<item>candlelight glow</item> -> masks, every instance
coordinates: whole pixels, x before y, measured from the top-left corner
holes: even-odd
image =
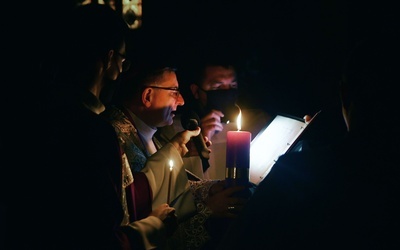
[[[242,114],[240,109],[239,108],[239,113],[237,119],[237,128],[239,132],[241,129],[241,120]]]
[[[242,185],[246,185],[248,183],[249,179],[250,153],[251,133],[247,131],[240,131],[241,127],[241,113],[240,111],[237,120],[238,131],[227,131],[226,154],[226,169],[225,176],[228,183],[226,184],[229,186],[238,184]]]
[[[171,160],[169,160],[170,172],[168,182],[168,187],[167,202],[169,205],[170,201],[171,185],[171,181],[173,166],[173,161]]]

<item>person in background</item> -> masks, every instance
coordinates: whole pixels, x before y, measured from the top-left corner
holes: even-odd
[[[20,156],[18,172],[9,177],[18,182],[12,190],[7,209],[10,213],[6,225],[6,249],[146,249],[162,247],[169,229],[167,224],[163,223],[175,210],[165,202],[150,212],[149,216],[140,220],[136,218],[126,218],[128,206],[140,208],[135,199],[125,194],[125,187],[135,185],[133,178],[124,178],[128,175],[121,159],[123,154],[113,127],[98,114],[104,110],[104,106],[99,99],[102,89],[118,78],[126,62],[125,37],[128,26],[117,13],[106,5],[90,4],[75,7],[62,20],[66,24],[58,29],[62,33],[57,41],[51,40],[45,42],[57,42],[60,49],[52,52],[53,56],[44,65],[54,65],[54,73],[36,102],[31,107],[35,112],[35,119],[30,121],[32,127],[26,128],[23,145],[16,150]],[[184,132],[186,140],[197,133]]]
[[[337,249],[341,248],[356,249],[394,249],[400,247],[400,241],[398,237],[400,221],[399,213],[398,190],[400,190],[398,161],[399,149],[398,143],[399,137],[397,122],[399,115],[397,92],[392,89],[399,81],[398,67],[399,49],[399,34],[397,30],[371,34],[357,45],[346,61],[340,85],[340,96],[342,112],[348,133],[341,140],[330,145],[301,152],[288,153],[280,157],[269,174],[259,185],[242,212],[229,229],[218,249]]]
[[[197,176],[203,179],[225,179],[226,159],[226,137],[227,131],[234,131],[238,130],[236,120],[240,111],[242,114],[242,125],[241,130],[251,132],[253,139],[262,128],[269,121],[270,117],[267,113],[260,109],[251,108],[247,103],[240,104],[240,91],[237,72],[232,56],[222,48],[216,46],[203,53],[192,58],[192,62],[187,64],[180,76],[183,83],[183,94],[186,96],[187,104],[181,108],[172,125],[162,128],[160,134],[165,137],[171,137],[177,132],[183,130],[182,123],[182,119],[186,112],[195,112],[199,118],[199,123],[203,136],[207,137],[213,144],[209,147],[211,151],[208,161],[202,161],[194,149],[192,156],[184,157],[185,167]]]
[[[184,105],[184,100],[179,91],[179,85],[175,69],[166,63],[158,63],[155,58],[154,61],[147,62],[143,61],[140,66],[127,72],[122,79],[120,90],[116,96],[117,100],[101,114],[106,119],[113,125],[118,135],[122,147],[126,153],[132,171],[145,173],[148,178],[153,195],[153,208],[167,201],[175,208],[179,223],[178,229],[169,242],[169,249],[202,249],[210,240],[210,236],[207,231],[207,222],[209,217],[221,217],[234,218],[244,204],[245,200],[231,195],[245,187],[224,188],[224,183],[217,180],[190,181],[183,165],[182,157],[186,155],[189,150],[186,145],[189,141],[180,141],[178,136],[180,132],[168,141],[159,140],[154,136],[158,129],[164,126],[171,125],[178,106]],[[200,135],[200,127],[192,131]],[[227,209],[232,205],[236,206],[235,211]],[[169,165],[171,160],[173,166]]]

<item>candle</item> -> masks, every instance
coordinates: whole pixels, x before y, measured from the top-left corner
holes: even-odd
[[[171,159],[169,162],[170,169],[169,167],[169,171],[170,170],[169,174],[168,189],[167,202],[169,205],[170,201],[170,193],[171,185],[171,181],[173,166],[173,162]]]
[[[228,131],[227,134],[226,162],[226,180],[228,186],[239,185],[247,185],[249,182],[250,153],[251,133],[247,131],[241,131],[241,111],[240,111],[237,119],[237,123],[238,131]]]

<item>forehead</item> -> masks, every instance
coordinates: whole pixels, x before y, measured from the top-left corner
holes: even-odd
[[[167,70],[163,72],[161,76],[157,81],[157,84],[167,86],[169,87],[178,86],[178,82],[177,77],[175,72]]]
[[[233,67],[231,66],[227,67],[221,66],[207,66],[205,70],[205,74],[204,76],[205,82],[210,81],[217,80],[230,79],[235,77],[235,72]]]

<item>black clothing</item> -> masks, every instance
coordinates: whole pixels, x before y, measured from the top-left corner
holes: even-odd
[[[393,249],[400,244],[400,239],[396,236],[399,232],[399,211],[398,192],[400,188],[398,162],[394,153],[397,149],[365,135],[356,136],[350,133],[346,139],[339,143],[329,147],[306,151],[289,153],[280,157],[267,177],[262,181],[246,206],[243,212],[234,223],[220,245],[220,249],[379,249]]]

